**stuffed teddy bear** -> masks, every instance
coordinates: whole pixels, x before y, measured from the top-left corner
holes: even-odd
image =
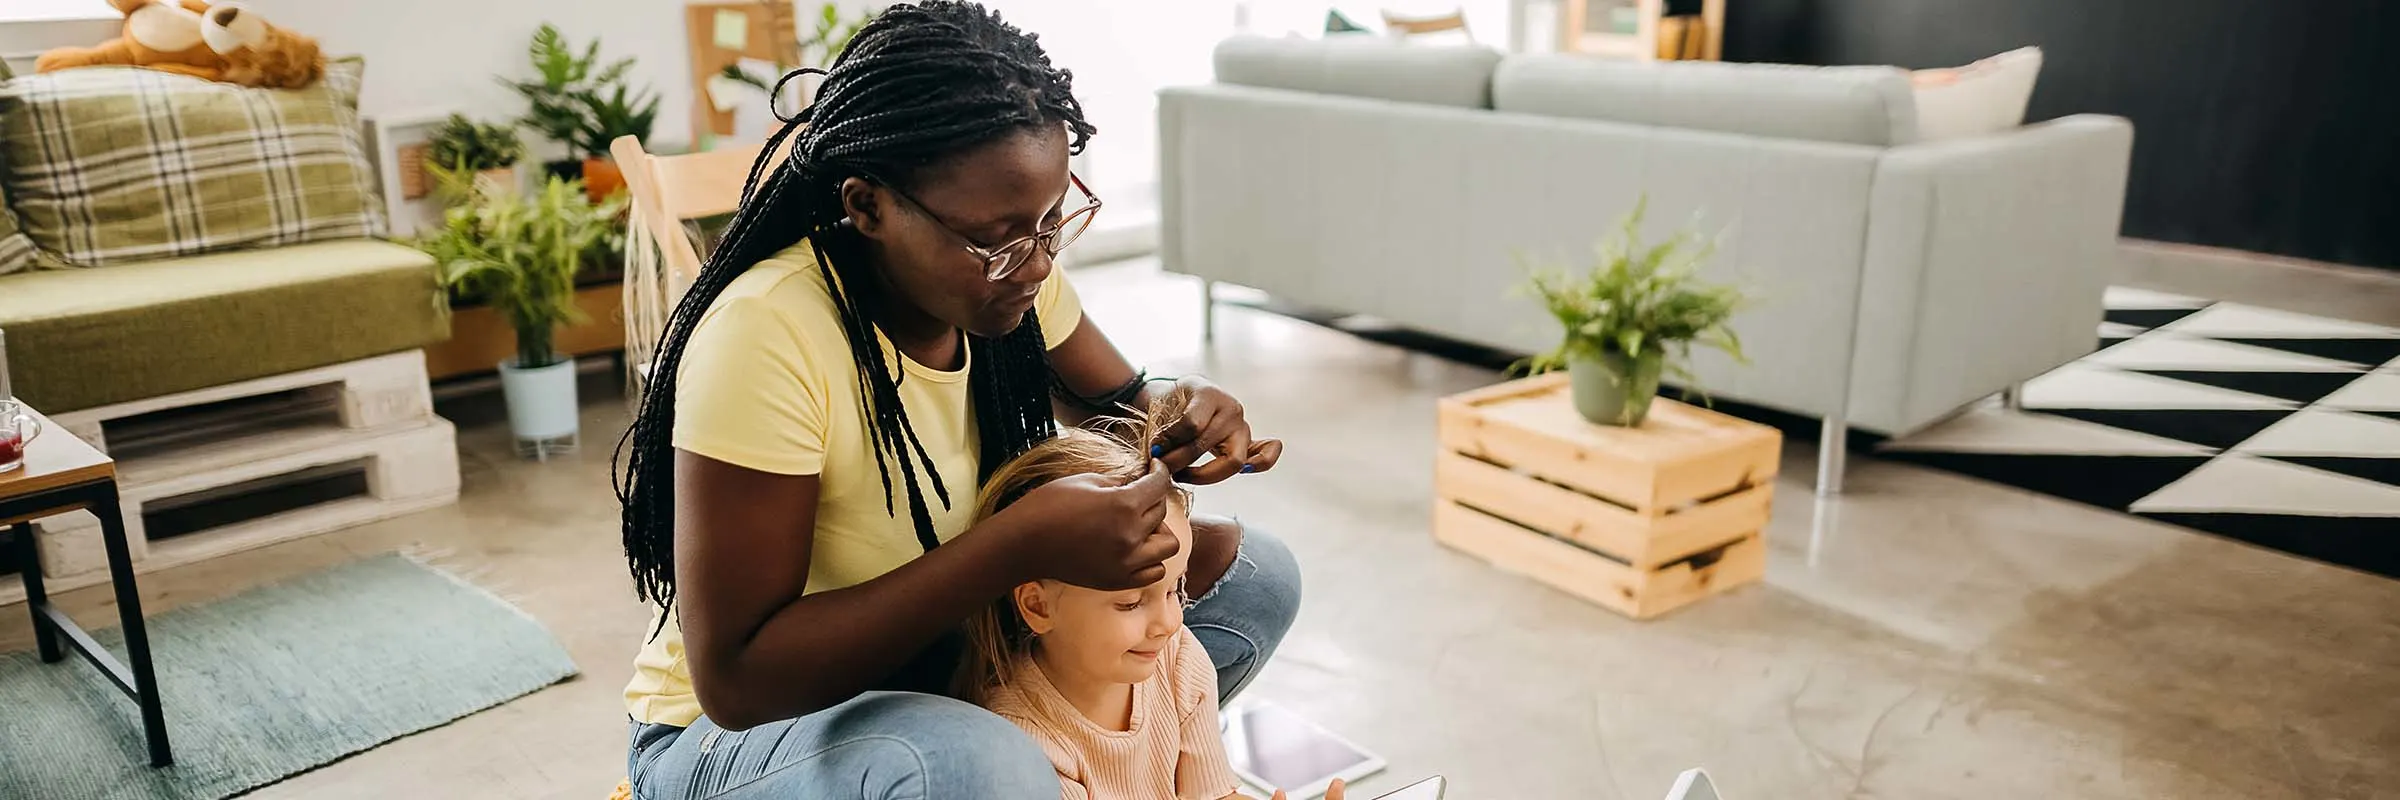
[[[50,50],[37,57],[37,72],[49,72],[76,67],[109,65],[142,67],[214,80],[221,78],[228,61],[204,41],[202,16],[210,7],[200,0],[108,0],[125,18],[121,37],[98,46],[86,48],[67,47]]]
[[[206,44],[225,60],[226,66],[219,80],[254,87],[297,89],[311,84],[322,75],[326,61],[316,40],[269,24],[262,15],[237,1],[215,5],[203,14],[202,35]]]
[[[109,0],[126,18],[121,37],[93,48],[55,48],[37,58],[37,72],[47,72],[83,66],[135,66],[254,87],[297,89],[311,84],[323,74],[325,59],[316,41],[269,24],[260,13],[236,1],[212,6],[200,0]]]

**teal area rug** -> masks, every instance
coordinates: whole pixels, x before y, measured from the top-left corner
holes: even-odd
[[[177,609],[150,617],[148,629],[176,763],[164,769],[148,767],[136,706],[79,656],[45,665],[30,651],[0,655],[0,797],[63,800],[162,798],[211,800],[245,792],[415,732],[438,726],[571,677],[577,670],[560,644],[530,616],[478,587],[399,555],[370,558],[204,605]],[[122,657],[121,637],[114,627],[94,635]],[[11,605],[0,613],[25,614],[23,605]]]

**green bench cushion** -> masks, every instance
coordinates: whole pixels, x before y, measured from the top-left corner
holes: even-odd
[[[0,328],[5,330],[16,394],[44,412],[63,412],[198,389],[418,348],[448,338],[448,318],[440,306],[433,259],[415,249],[379,240],[360,239],[199,256],[100,269],[35,271],[0,277]]]

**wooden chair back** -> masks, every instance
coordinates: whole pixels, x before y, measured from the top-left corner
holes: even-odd
[[[624,176],[631,201],[624,283],[627,363],[636,399],[646,379],[651,358],[671,312],[704,264],[699,243],[692,240],[686,221],[730,213],[740,205],[743,186],[764,145],[735,146],[691,154],[652,155],[635,136],[623,136],[611,143],[611,154]]]

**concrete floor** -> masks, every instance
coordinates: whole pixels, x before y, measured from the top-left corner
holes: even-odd
[[[1135,360],[1167,373],[1202,369],[1242,397],[1260,430],[1292,444],[1277,472],[1202,492],[1201,504],[1281,533],[1305,565],[1309,596],[1296,630],[1250,695],[1286,704],[1385,755],[1393,766],[1370,791],[1436,772],[1450,775],[1456,799],[1659,798],[1680,769],[1705,765],[1729,798],[2365,798],[2400,784],[2400,582],[2332,568],[2154,523],[1922,469],[1854,457],[1849,495],[1834,504],[1812,501],[1813,448],[1788,444],[1766,581],[1649,623],[1634,623],[1433,545],[1428,534],[1434,399],[1493,381],[1493,375],[1258,312],[1225,308],[1214,353],[1200,354],[1195,284],[1140,264],[1079,270],[1088,306]],[[416,553],[503,594],[549,625],[585,670],[582,678],[259,791],[257,798],[602,798],[623,774],[624,724],[618,700],[646,615],[630,597],[607,474],[607,449],[626,422],[621,400],[605,396],[586,403],[587,452],[545,465],[516,461],[487,400],[446,404],[461,428],[465,492],[458,506],[149,576],[142,586],[151,611],[206,600],[359,556],[396,549]],[[2400,280],[2332,291],[2279,271],[2244,280],[2212,270],[2247,300],[2319,313],[2400,308]],[[2171,259],[2143,261],[2141,283],[2173,290],[2191,278]],[[102,590],[67,596],[78,617],[95,624],[114,615]],[[22,612],[0,614],[0,649],[26,646]]]

